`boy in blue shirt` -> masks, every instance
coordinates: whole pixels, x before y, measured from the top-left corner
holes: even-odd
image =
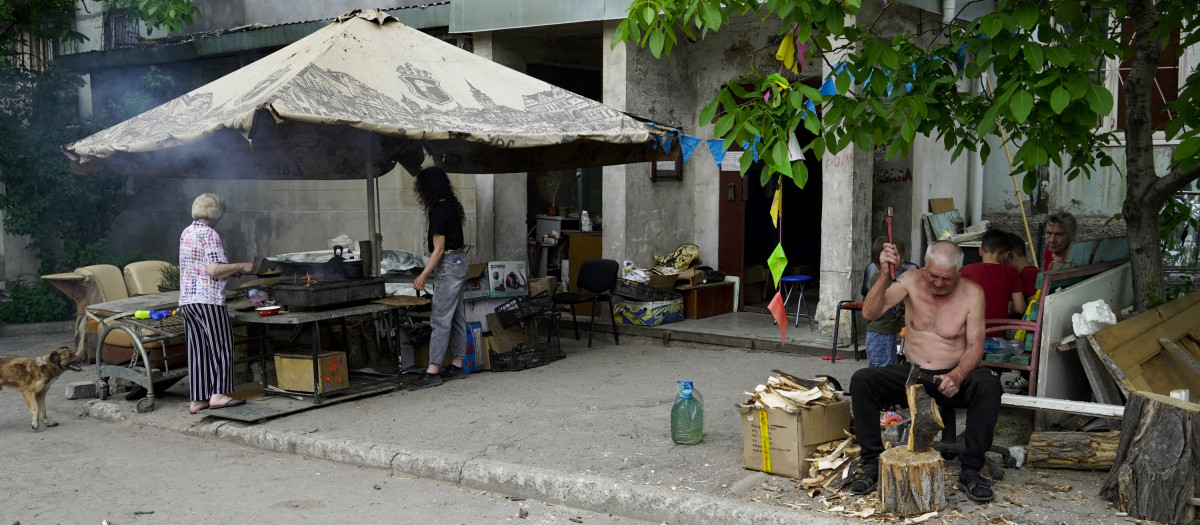
[[[898,363],[897,346],[898,335],[904,325],[903,303],[897,305],[877,319],[868,322],[865,345],[869,367],[881,367]],[[865,269],[862,287],[864,297],[877,278],[890,279],[890,272],[879,270],[877,262],[873,262]],[[887,237],[881,236],[874,241],[872,249],[872,261],[878,261]],[[906,250],[904,242],[896,239],[895,244],[899,257],[903,260]],[[918,268],[915,264],[905,262],[896,271],[897,277],[908,269]]]

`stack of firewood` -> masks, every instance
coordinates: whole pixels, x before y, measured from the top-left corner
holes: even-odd
[[[860,446],[856,442],[854,436],[846,432],[847,438],[841,441],[836,441],[820,445],[808,460],[810,461],[809,476],[800,481],[800,487],[811,492],[820,489],[831,491],[839,490],[852,476],[859,465]]]
[[[745,392],[750,398],[741,406],[765,409],[781,409],[789,413],[796,413],[802,408],[813,406],[823,406],[840,400],[840,394],[826,378],[803,379],[775,370],[776,376],[769,376],[765,385],[758,385],[753,393]]]

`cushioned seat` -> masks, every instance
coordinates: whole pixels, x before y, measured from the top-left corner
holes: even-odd
[[[159,293],[158,287],[162,281],[162,267],[172,264],[165,261],[149,260],[133,262],[125,266],[123,272],[125,285],[129,296]]]

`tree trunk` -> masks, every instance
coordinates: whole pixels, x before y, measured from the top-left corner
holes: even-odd
[[[879,486],[881,506],[901,516],[912,516],[940,510],[946,506],[944,461],[939,452],[931,450],[923,452],[912,452],[904,447],[893,447],[883,452],[879,458]]]
[[[1162,48],[1162,38],[1154,33],[1160,21],[1153,0],[1127,0],[1127,16],[1134,26],[1132,63],[1123,88],[1123,95],[1126,105],[1126,197],[1122,210],[1127,229],[1135,307],[1139,311],[1148,310],[1152,295],[1165,298],[1161,248],[1158,232],[1158,220],[1165,197],[1157,184],[1158,178],[1153,159],[1152,91]]]
[[[1195,508],[1190,503],[1190,498],[1195,498],[1200,481],[1200,405],[1148,392],[1133,391],[1127,402],[1115,464],[1101,488],[1100,496],[1113,502],[1119,511],[1128,512],[1131,517],[1169,523],[1190,522],[1196,515]]]
[[[1114,464],[1121,434],[1115,430],[1109,432],[1033,432],[1026,447],[1027,459],[1030,466],[1036,468],[1065,468],[1085,470],[1109,470]]]

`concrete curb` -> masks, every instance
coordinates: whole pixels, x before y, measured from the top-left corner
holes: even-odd
[[[166,425],[148,421],[135,424],[205,439],[218,439],[264,450],[294,454],[359,466],[375,468],[463,485],[472,488],[545,501],[577,508],[643,520],[704,525],[847,524],[847,519],[712,496],[677,492],[657,487],[630,484],[596,476],[571,474],[554,470],[438,452],[414,450],[395,445],[312,437],[241,426],[223,420],[206,420],[186,425]],[[87,415],[105,421],[134,425],[115,403],[94,400],[87,403]]]
[[[75,321],[58,321],[56,322],[30,323],[10,324],[0,325],[0,337],[9,337],[35,335],[66,332],[74,332],[75,326]]]

